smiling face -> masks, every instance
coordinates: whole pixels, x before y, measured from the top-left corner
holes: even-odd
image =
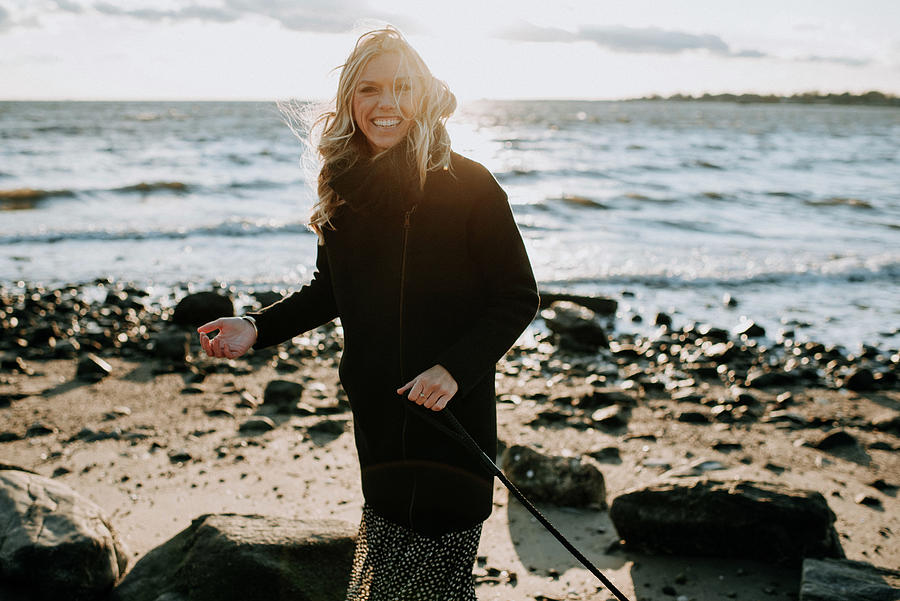
[[[402,63],[400,54],[395,51],[374,56],[364,67],[353,93],[353,118],[358,128],[362,131],[373,153],[381,152],[392,147],[404,138],[412,125],[415,105],[412,88],[412,80],[409,70]]]

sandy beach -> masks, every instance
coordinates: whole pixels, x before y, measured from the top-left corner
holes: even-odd
[[[228,512],[296,517],[334,517],[358,524],[362,503],[349,408],[337,378],[339,330],[330,325],[275,349],[230,361],[206,358],[191,330],[189,352],[182,366],[138,350],[167,324],[152,312],[134,313],[107,332],[109,339],[147,319],[136,346],[108,344],[94,350],[111,366],[111,373],[95,382],[76,377],[76,356],[50,359],[47,348],[4,334],[0,397],[0,460],[62,481],[103,507],[128,549],[132,564],[206,513]],[[627,375],[638,364],[661,373],[665,365],[626,355],[623,348],[641,341],[611,339],[613,348],[589,355],[560,349],[549,336],[530,330],[497,366],[498,418],[501,444],[526,444],[546,454],[592,458],[605,477],[608,503],[625,490],[706,470],[711,479],[771,482],[821,492],[838,518],[835,524],[846,557],[890,568],[900,565],[900,500],[900,458],[896,426],[900,397],[895,384],[864,391],[801,383],[741,389],[755,399],[749,410],[725,419],[713,410],[707,420],[685,417],[736,393],[722,378],[697,379],[690,388],[695,397]],[[795,599],[800,586],[800,568],[746,560],[650,555],[621,548],[607,511],[540,504],[541,511],[632,599]],[[479,600],[606,599],[612,596],[495,480],[494,510],[483,531],[476,574]],[[570,401],[596,388],[621,391],[633,399],[633,406],[619,424],[589,424]],[[267,383],[277,379],[302,383],[302,411],[285,414],[262,402]],[[239,430],[240,424],[252,415],[270,416],[277,428],[256,434]],[[838,428],[851,437],[852,443],[815,448],[824,435]],[[20,318],[17,331],[8,321],[18,305],[7,290],[6,333],[34,333]],[[80,321],[102,313],[103,302],[95,304]],[[881,355],[896,375],[897,356]]]

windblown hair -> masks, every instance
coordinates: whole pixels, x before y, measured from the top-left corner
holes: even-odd
[[[305,129],[307,143],[315,152],[319,167],[317,181],[317,202],[313,205],[308,226],[323,242],[323,231],[326,226],[335,229],[331,221],[337,208],[345,202],[329,187],[329,181],[361,160],[370,160],[384,153],[372,156],[362,131],[355,122],[353,116],[353,96],[365,66],[375,57],[396,52],[400,57],[400,70],[409,70],[415,114],[402,116],[413,120],[407,135],[407,148],[411,155],[410,162],[415,165],[420,189],[424,188],[427,172],[450,167],[450,139],[445,127],[446,121],[456,109],[456,99],[446,83],[434,77],[422,59],[396,28],[389,26],[369,31],[361,35],[345,63],[338,67],[341,71],[336,95],[329,104],[314,117],[306,110],[279,104],[280,109],[295,121],[308,125],[299,131],[292,126],[295,134],[302,137]],[[396,86],[393,91],[395,105],[401,110]]]

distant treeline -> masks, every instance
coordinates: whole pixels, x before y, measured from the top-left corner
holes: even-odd
[[[785,96],[776,95],[744,94],[711,94],[707,93],[697,96],[678,94],[667,97],[653,95],[631,100],[677,101],[703,101],[750,103],[783,103],[816,104],[865,105],[876,106],[889,106],[900,107],[900,97],[886,94],[878,91],[871,91],[861,94],[853,94],[846,92],[838,94],[833,93],[823,94],[814,91]]]

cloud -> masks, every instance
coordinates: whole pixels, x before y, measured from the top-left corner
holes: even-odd
[[[0,4],[0,32],[3,32],[11,26],[11,19],[8,11]]]
[[[403,16],[369,8],[364,0],[283,0],[220,0],[217,5],[203,4],[188,0],[172,8],[160,8],[148,1],[143,5],[124,7],[122,3],[102,0],[80,4],[74,0],[50,0],[57,10],[65,12],[82,13],[91,10],[112,17],[122,17],[151,22],[192,20],[223,23],[235,21],[245,17],[261,16],[275,20],[285,28],[297,31],[328,33],[344,33],[353,30],[364,17],[392,23],[409,32],[417,31],[418,27],[415,21]]]
[[[53,2],[59,10],[66,12],[77,13],[82,13],[84,9],[81,5],[77,3],[70,0],[53,0]]]
[[[853,67],[861,67],[869,65],[874,61],[870,59],[850,57],[830,56],[811,55],[796,59],[797,60],[803,62],[833,63]]]
[[[758,50],[733,51],[719,36],[711,34],[696,34],[679,31],[664,30],[656,27],[638,28],[622,26],[594,26],[582,27],[573,32],[555,28],[541,27],[526,22],[515,27],[499,32],[498,37],[514,40],[536,42],[562,42],[589,41],[611,50],[620,52],[674,54],[690,50],[705,50],[716,54],[744,58],[760,58],[768,55]]]
[[[229,10],[217,7],[191,5],[178,9],[164,10],[149,8],[125,9],[107,2],[96,2],[92,7],[97,11],[104,14],[115,16],[125,16],[148,21],[160,21],[165,19],[178,20],[185,20],[194,19],[206,21],[228,22],[236,20],[240,15]]]

